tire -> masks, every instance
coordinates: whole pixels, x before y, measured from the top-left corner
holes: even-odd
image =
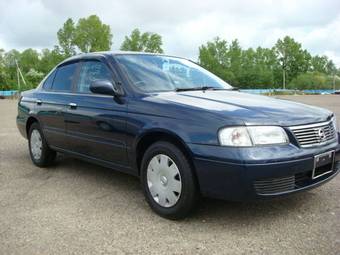
[[[153,144],[148,148],[144,154],[141,166],[141,182],[145,197],[152,210],[162,217],[169,219],[176,220],[184,218],[195,208],[199,197],[199,194],[192,168],[187,158],[179,148],[171,143],[162,141]]]
[[[52,150],[49,148],[38,123],[36,122],[31,125],[31,126],[29,130],[28,142],[30,155],[32,161],[36,166],[41,167],[46,167],[51,165],[54,161],[56,157],[56,152]]]

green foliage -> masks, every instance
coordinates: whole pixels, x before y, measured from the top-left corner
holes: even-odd
[[[72,19],[70,17],[64,24],[63,26],[57,33],[58,42],[60,46],[62,54],[66,56],[71,56],[76,54],[75,43],[74,44],[76,31],[75,25]]]
[[[340,80],[336,78],[335,80],[333,76],[330,76],[324,73],[316,72],[306,72],[308,73],[303,73],[299,75],[295,78],[289,83],[288,88],[293,89],[302,89],[300,90],[309,89],[333,89],[333,81],[334,79],[336,89],[340,87]]]
[[[221,40],[218,36],[211,42],[207,42],[207,44],[199,47],[199,64],[203,67],[212,72],[227,82],[232,83],[235,81],[235,76],[233,72],[232,74],[230,60],[228,52],[229,52],[229,47],[227,41]]]
[[[88,52],[103,51],[110,50],[112,43],[112,35],[110,30],[110,26],[102,23],[98,16],[92,15],[87,18],[80,18],[75,29],[74,40],[74,44],[83,52]]]
[[[92,15],[86,18],[82,18],[78,20],[77,24],[70,18],[64,23],[62,28],[58,31],[57,35],[59,46],[58,44],[59,50],[58,48],[59,53],[66,57],[68,57],[76,54],[77,50],[83,52],[105,51],[110,49],[112,44],[112,36],[110,26],[102,23],[98,16]]]
[[[109,26],[102,23],[98,17],[94,15],[81,19],[80,18],[76,26],[72,19],[67,20],[57,34],[58,44],[52,50],[48,49],[44,49],[39,52],[33,49],[27,49],[22,52],[15,50],[8,51],[0,50],[0,90],[18,89],[18,75],[16,62],[17,62],[24,77],[26,84],[26,86],[20,77],[21,88],[22,90],[29,89],[36,87],[45,75],[60,62],[69,57],[76,54],[77,51],[89,52],[96,51],[109,50],[112,43],[112,35]]]
[[[282,88],[283,80],[288,84],[288,88],[330,88],[332,77],[337,71],[334,63],[325,56],[318,56],[312,57],[310,53],[302,48],[301,44],[297,43],[293,38],[287,36],[282,39],[279,39],[273,48],[263,48],[259,47],[255,50],[251,48],[244,50],[241,48],[237,40],[232,41],[230,45],[226,40],[223,40],[218,37],[211,41],[199,47],[199,63],[204,67],[234,86],[242,88]],[[311,82],[314,77],[315,81]]]
[[[199,49],[199,63],[204,67],[231,84],[238,87],[247,88],[255,87],[258,88],[263,88],[274,82],[273,70],[276,66],[276,60],[274,52],[270,49],[258,48],[255,51],[251,48],[243,51],[236,39],[230,45],[224,40],[217,37],[213,41],[201,46]]]
[[[39,59],[39,54],[36,50],[32,49],[27,49],[20,53],[20,54],[18,58],[17,59],[20,64],[20,69],[21,67],[22,72],[26,73],[27,72],[33,67],[37,66],[40,60]]]
[[[54,67],[60,62],[67,57],[61,53],[59,47],[57,46],[52,50],[44,49],[40,52],[33,49],[27,49],[20,53],[19,51],[13,50],[6,52],[4,50],[0,50],[0,90],[18,89],[18,75],[16,61],[19,66],[26,83],[26,86],[20,76],[20,82],[21,84],[20,89],[24,90],[29,89],[36,87],[45,75]]]
[[[0,49],[0,90],[3,90],[8,89],[8,87],[10,86],[6,85],[8,80],[8,75],[6,71],[4,61],[3,62],[4,58],[5,51],[2,49]]]
[[[17,61],[20,57],[20,52],[16,50],[11,50],[11,51],[4,53],[3,62],[4,70],[6,74],[6,79],[4,85],[1,85],[7,88],[13,88],[13,89],[17,87],[17,83],[16,81],[17,77],[16,66],[16,59]]]
[[[323,73],[328,74],[333,74],[336,72],[336,68],[332,60],[329,60],[327,56],[321,56],[317,55],[311,58],[311,71]]]
[[[52,50],[46,49],[41,50],[40,59],[37,70],[38,70],[43,73],[46,74],[59,63],[63,60],[69,56],[63,54],[58,46],[54,46],[56,47]]]
[[[326,85],[327,76],[324,74],[316,72],[309,72],[307,73],[303,73],[292,79],[293,80],[289,83],[288,88],[293,89],[310,89],[327,88]]]
[[[26,74],[25,76],[27,80],[26,81],[28,86],[26,87],[31,88],[35,87],[34,86],[34,84],[38,84],[42,79],[44,77],[44,73],[38,71],[33,68],[31,68]]]
[[[251,48],[242,52],[241,61],[241,69],[239,77],[240,82],[240,86],[248,88],[256,87],[257,88],[266,88],[267,84],[274,84],[274,74],[273,69],[276,65],[276,61],[274,53],[271,49],[267,49],[259,47],[255,51]]]
[[[159,53],[163,53],[162,44],[162,37],[159,35],[155,33],[151,33],[147,32],[141,34],[141,33],[138,29],[134,29],[129,37],[125,35],[125,39],[123,42],[121,46],[121,50],[132,51],[146,52]]]
[[[273,48],[256,48],[242,49],[238,40],[228,42],[218,37],[199,47],[199,55],[198,60],[199,64],[229,83],[240,88],[282,88],[284,79],[288,89],[331,89],[335,83],[335,88],[340,89],[340,71],[327,56],[313,56],[291,37],[287,36],[278,40]],[[42,78],[63,60],[80,52],[89,52],[110,50],[112,43],[112,35],[109,25],[103,24],[97,15],[92,15],[86,18],[81,18],[75,23],[70,17],[57,32],[58,45],[51,49],[44,49],[40,51],[29,49],[20,52],[14,49],[7,52],[0,48],[0,89],[18,89],[17,81],[18,77],[17,68],[18,64],[26,82],[26,88],[21,81],[21,89],[28,89],[36,87]],[[129,36],[126,36],[121,46],[121,50],[163,53],[162,44],[162,38],[159,34],[148,32],[141,33],[139,29],[134,29]]]
[[[274,48],[278,60],[282,71],[284,76],[284,82],[288,82],[287,83],[301,73],[304,73],[308,71],[311,58],[311,55],[305,50],[303,50],[301,44],[296,42],[293,38],[287,36],[283,38],[283,40],[279,39],[276,44]]]

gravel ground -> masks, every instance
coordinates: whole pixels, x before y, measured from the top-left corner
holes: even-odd
[[[31,163],[28,152],[27,141],[19,135],[15,124],[16,108],[16,100],[0,100],[0,254],[180,254],[340,254],[340,176],[323,186],[313,190],[277,200],[246,203],[227,202],[205,199],[191,217],[181,221],[175,222],[160,218],[151,211],[144,199],[137,179],[111,170],[70,158],[59,157],[55,166],[45,169],[39,169]],[[294,96],[287,99],[299,101],[328,108],[336,112],[340,120],[340,96]]]

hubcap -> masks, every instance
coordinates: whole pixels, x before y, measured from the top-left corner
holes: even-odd
[[[182,186],[180,173],[177,166],[173,160],[169,157],[163,154],[158,154],[151,159],[148,166],[147,171],[147,180],[148,188],[155,202],[164,207],[171,207],[175,205],[180,198]]]
[[[160,181],[163,186],[166,186],[167,184],[167,178],[165,176],[161,176]]]
[[[32,155],[35,160],[39,160],[41,158],[42,150],[42,141],[41,136],[38,130],[34,129],[31,134],[30,142],[30,146]]]

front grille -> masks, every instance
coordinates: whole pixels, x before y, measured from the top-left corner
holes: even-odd
[[[336,131],[335,129],[332,121],[328,121],[330,122],[326,122],[308,125],[290,127],[291,132],[292,131],[298,142],[301,147],[309,147],[321,145],[325,144],[335,139],[336,137]]]
[[[254,180],[253,184],[255,190],[258,195],[274,195],[287,192],[293,191],[313,184],[318,182],[323,179],[327,178],[334,173],[334,171],[339,171],[340,167],[340,161],[339,164],[334,169],[334,170],[330,172],[328,167],[327,173],[323,176],[316,179],[312,179],[313,171],[300,172],[290,176],[271,178],[262,179]]]
[[[265,179],[261,180],[257,180],[254,182],[254,186],[257,193],[265,195],[266,194],[272,194],[290,191],[295,189],[295,177],[293,174],[293,176]]]

